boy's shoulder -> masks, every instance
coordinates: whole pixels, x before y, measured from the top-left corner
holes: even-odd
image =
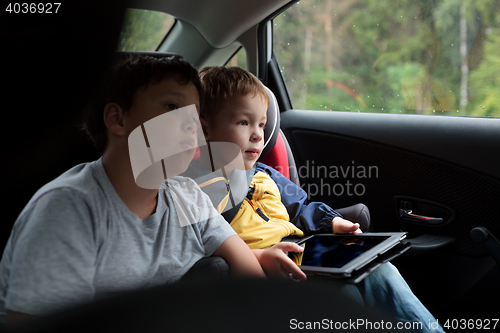
[[[77,165],[66,171],[56,178],[43,186],[38,190],[33,198],[35,199],[39,196],[51,191],[64,189],[67,190],[85,193],[94,188],[95,180],[95,169],[97,161],[88,163],[84,163]]]
[[[282,178],[286,178],[284,175],[277,170],[272,167],[260,162],[257,162],[256,165],[256,173],[259,171],[267,173],[271,178],[276,181],[276,179]]]
[[[257,173],[259,171],[266,172],[264,173],[270,174],[274,171],[276,171],[276,170],[272,168],[268,165],[260,162],[256,162],[258,163],[255,163],[255,173]]]
[[[92,162],[79,164],[66,171],[56,178],[43,186],[35,193],[24,209],[22,213],[34,207],[40,199],[50,197],[51,199],[58,198],[63,201],[74,200],[77,198],[82,201],[98,201],[102,200],[96,192],[103,192],[107,184],[102,184],[105,179],[105,173],[101,163],[101,170],[99,170],[99,160]]]
[[[116,207],[116,205],[108,205],[106,201],[113,200],[109,192],[103,189],[102,183],[97,180],[95,174],[95,162],[80,164],[68,170],[55,179],[40,188],[33,196],[23,209],[17,218],[12,230],[13,243],[24,229],[28,232],[41,228],[46,231],[55,230],[62,230],[69,235],[73,232],[78,232],[82,230],[91,230],[97,216],[101,216],[106,213],[107,207]]]

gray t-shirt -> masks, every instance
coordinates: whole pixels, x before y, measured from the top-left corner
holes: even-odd
[[[44,315],[65,307],[127,290],[150,287],[176,281],[185,274],[194,263],[203,257],[209,256],[229,237],[235,234],[231,227],[214,209],[209,199],[192,179],[181,177],[173,177],[159,190],[157,210],[154,214],[142,220],[130,211],[117,194],[106,175],[100,158],[95,162],[78,165],[43,187],[36,193],[22,212],[14,226],[0,265],[0,322],[5,322],[5,309],[35,315]]]

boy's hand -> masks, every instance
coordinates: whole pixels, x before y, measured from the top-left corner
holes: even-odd
[[[292,242],[282,242],[277,244],[276,244],[269,248],[264,250],[253,250],[256,257],[267,276],[284,278],[288,279],[292,279],[296,281],[303,281],[308,278],[305,274],[287,255],[289,251],[294,252],[302,252],[304,248]]]
[[[229,266],[229,272],[231,276],[260,277],[265,278],[266,277],[261,266],[250,249],[249,248],[238,235],[233,235],[228,238],[217,248],[213,254],[215,256],[219,256],[226,260]]]
[[[362,233],[359,223],[353,223],[338,216],[332,220],[332,229],[333,233],[340,233],[338,234],[347,233]]]

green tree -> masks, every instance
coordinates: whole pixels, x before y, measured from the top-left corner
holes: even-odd
[[[155,51],[174,22],[174,17],[164,13],[144,10],[128,9],[124,18],[124,22],[118,46],[118,51]]]
[[[468,115],[480,113],[477,106],[494,105],[494,93],[498,87],[494,81],[496,73],[491,72],[487,81],[488,66],[498,68],[496,55],[500,53],[494,36],[498,35],[498,14],[500,10],[498,0],[427,0],[411,1],[389,0],[383,1],[361,0],[309,0],[296,4],[274,20],[275,37],[274,48],[290,92],[294,107],[299,108],[327,110]],[[458,112],[461,100],[467,102],[462,112]]]
[[[500,28],[490,28],[489,33],[484,44],[484,58],[479,66],[471,75],[471,85],[476,93],[474,107],[471,113],[474,116],[491,116],[500,117]]]

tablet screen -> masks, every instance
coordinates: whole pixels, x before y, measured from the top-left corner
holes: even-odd
[[[341,237],[313,237],[307,240],[306,239],[301,265],[305,266],[322,267],[340,268],[353,260],[362,254],[376,246],[388,238],[387,236],[357,237]]]

